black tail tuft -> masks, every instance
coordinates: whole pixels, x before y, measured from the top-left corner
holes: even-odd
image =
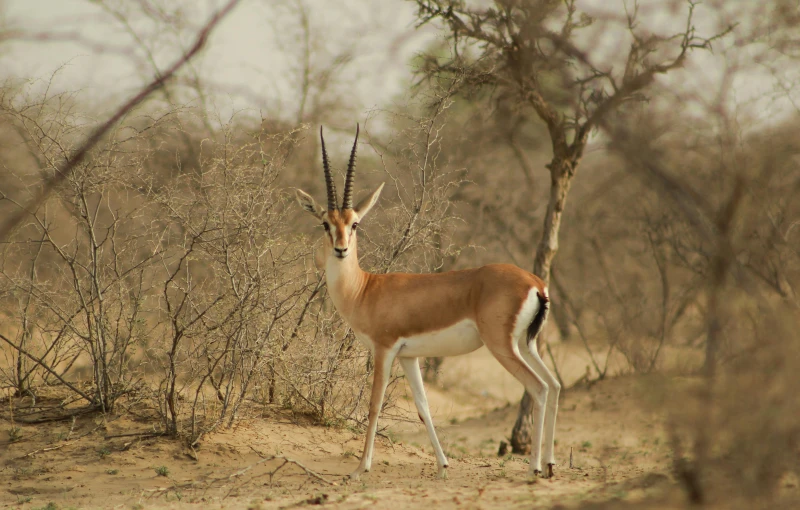
[[[536,292],[540,303],[540,307],[530,324],[527,330],[527,342],[529,346],[533,340],[534,341],[541,331],[546,320],[549,314],[549,298],[546,293],[546,291]]]

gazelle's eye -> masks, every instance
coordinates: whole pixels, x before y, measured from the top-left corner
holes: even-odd
[[[358,222],[354,222],[356,223],[353,223],[351,228],[354,232],[356,230],[358,226]]]
[[[330,225],[328,223],[324,223],[322,224],[325,231],[328,232],[330,231]]]

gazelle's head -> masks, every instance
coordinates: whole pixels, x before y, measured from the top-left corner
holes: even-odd
[[[340,259],[344,259],[356,250],[357,237],[356,230],[360,221],[375,204],[383,188],[382,184],[353,208],[352,201],[356,154],[359,130],[357,125],[356,137],[351,153],[346,175],[344,195],[341,207],[337,206],[337,195],[329,164],[321,126],[320,131],[324,174],[325,174],[328,201],[327,210],[322,208],[310,195],[300,190],[296,190],[297,200],[302,207],[320,221],[325,231],[324,239],[326,251],[326,256],[332,256]]]

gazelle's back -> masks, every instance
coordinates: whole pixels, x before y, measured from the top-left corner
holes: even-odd
[[[478,325],[484,321],[496,320],[498,315],[515,317],[532,288],[543,288],[543,282],[533,275],[515,266],[507,264],[493,264],[478,268],[445,272],[436,274],[409,274],[405,273],[371,274],[366,283],[362,298],[358,304],[359,312],[352,325],[355,330],[367,335],[379,343],[390,343],[399,338],[405,338],[448,328],[463,320],[469,320]],[[379,294],[382,299],[372,299]]]

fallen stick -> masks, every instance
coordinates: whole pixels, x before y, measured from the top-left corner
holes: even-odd
[[[272,455],[261,459],[257,462],[224,477],[211,478],[206,480],[198,481],[194,481],[178,484],[174,484],[169,487],[163,487],[151,489],[147,489],[143,492],[156,493],[161,493],[173,490],[198,488],[203,487],[207,488],[216,483],[221,482],[229,482],[245,474],[254,468],[267,462],[279,459],[285,461],[275,469],[268,473],[271,481],[278,471],[288,464],[293,464],[299,467],[310,477],[330,486],[334,486],[339,485],[334,482],[328,480],[318,473],[308,468],[300,462],[285,456],[279,455]]]
[[[167,434],[164,432],[138,432],[136,433],[129,433],[119,434],[105,435],[104,439],[108,440],[114,438],[135,437],[140,438],[161,437]]]
[[[17,458],[20,459],[34,456],[37,454],[50,451],[56,450],[72,444],[96,431],[103,426],[102,424],[97,426],[93,429],[77,437],[73,440],[66,440],[58,445],[47,447],[41,448],[30,452]],[[71,428],[70,435],[72,432]]]

